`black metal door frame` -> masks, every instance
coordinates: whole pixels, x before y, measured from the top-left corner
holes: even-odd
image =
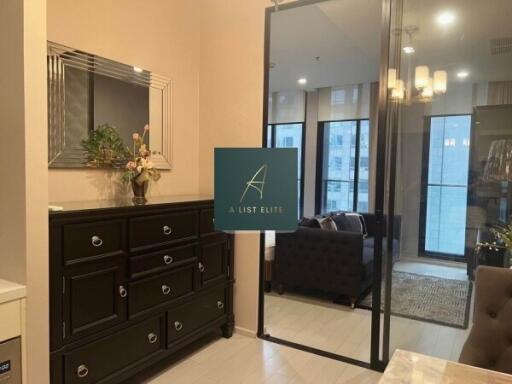
[[[375,206],[376,228],[374,250],[373,286],[372,288],[373,302],[379,303],[381,299],[381,293],[383,249],[382,241],[386,215],[388,221],[392,222],[392,210],[385,215],[386,154],[388,115],[388,97],[387,80],[390,50],[391,16],[391,0],[382,0],[381,39],[378,116],[377,151],[375,193]],[[265,236],[263,231],[260,235],[260,248],[258,314],[258,327],[257,336],[262,339],[351,364],[379,371],[383,371],[389,359],[389,312],[384,314],[384,329],[382,343],[382,359],[380,358],[381,342],[381,333],[380,322],[381,314],[379,306],[372,307],[370,363],[274,337],[264,332],[264,264]],[[277,8],[273,6],[266,9],[265,18],[265,32],[263,102],[262,147],[266,142],[266,129],[268,122],[269,70],[271,17]],[[328,0],[298,0],[293,2],[285,4],[279,6],[279,11],[318,3]],[[393,245],[392,240],[388,242],[385,250],[389,252]],[[390,304],[390,298],[387,297],[385,301],[386,306]],[[391,283],[390,278],[386,278],[386,285]],[[388,266],[385,271],[391,276]],[[393,238],[388,233],[388,239]]]

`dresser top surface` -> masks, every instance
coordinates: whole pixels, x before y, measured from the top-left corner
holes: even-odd
[[[59,202],[53,202],[49,203],[49,216],[57,216],[61,214],[86,211],[92,211],[122,208],[141,208],[161,205],[174,204],[199,203],[203,202],[208,203],[213,202],[213,197],[208,195],[177,195],[173,196],[168,196],[148,197],[146,202],[143,204],[135,204],[132,198],[123,198],[107,200],[89,200],[81,201]],[[58,209],[51,209],[51,207],[55,207]]]

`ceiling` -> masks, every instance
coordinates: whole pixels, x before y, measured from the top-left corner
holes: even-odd
[[[274,13],[271,21],[270,62],[276,65],[270,69],[270,91],[278,91],[317,88],[336,85],[366,83],[378,80],[380,58],[381,0],[329,0],[316,4],[284,10]],[[401,65],[403,76],[417,65],[428,65],[432,70],[443,69],[448,71],[449,81],[468,82],[512,80],[512,0],[404,0],[402,27],[414,26],[419,29],[413,36],[412,44],[417,52],[407,56],[401,51]],[[435,21],[441,11],[451,11],[455,16],[455,21],[447,26],[441,26]],[[497,55],[491,53],[491,39],[511,38],[501,41],[502,51]],[[393,37],[402,36],[402,46],[410,44],[407,35],[394,28]],[[466,80],[458,79],[455,74],[463,69],[471,73]],[[307,78],[307,85],[298,85],[297,80],[302,77]]]

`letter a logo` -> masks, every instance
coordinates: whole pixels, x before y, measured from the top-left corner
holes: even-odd
[[[249,189],[249,188],[253,188],[258,191],[260,195],[260,199],[264,198],[263,197],[263,191],[265,184],[266,177],[267,171],[267,165],[262,165],[250,180],[246,182],[246,187],[240,199],[240,203],[242,202],[245,196]]]

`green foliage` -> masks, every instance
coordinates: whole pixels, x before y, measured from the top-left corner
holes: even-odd
[[[123,142],[115,127],[114,127],[106,123],[99,126],[91,132],[87,140],[82,140],[81,145],[85,152],[87,165],[93,167],[109,167],[118,168],[123,166],[126,159],[133,155]]]
[[[497,239],[501,241],[507,250],[511,251],[512,249],[512,223],[507,224],[509,225],[503,226],[499,226],[495,228],[492,228],[491,231]]]

